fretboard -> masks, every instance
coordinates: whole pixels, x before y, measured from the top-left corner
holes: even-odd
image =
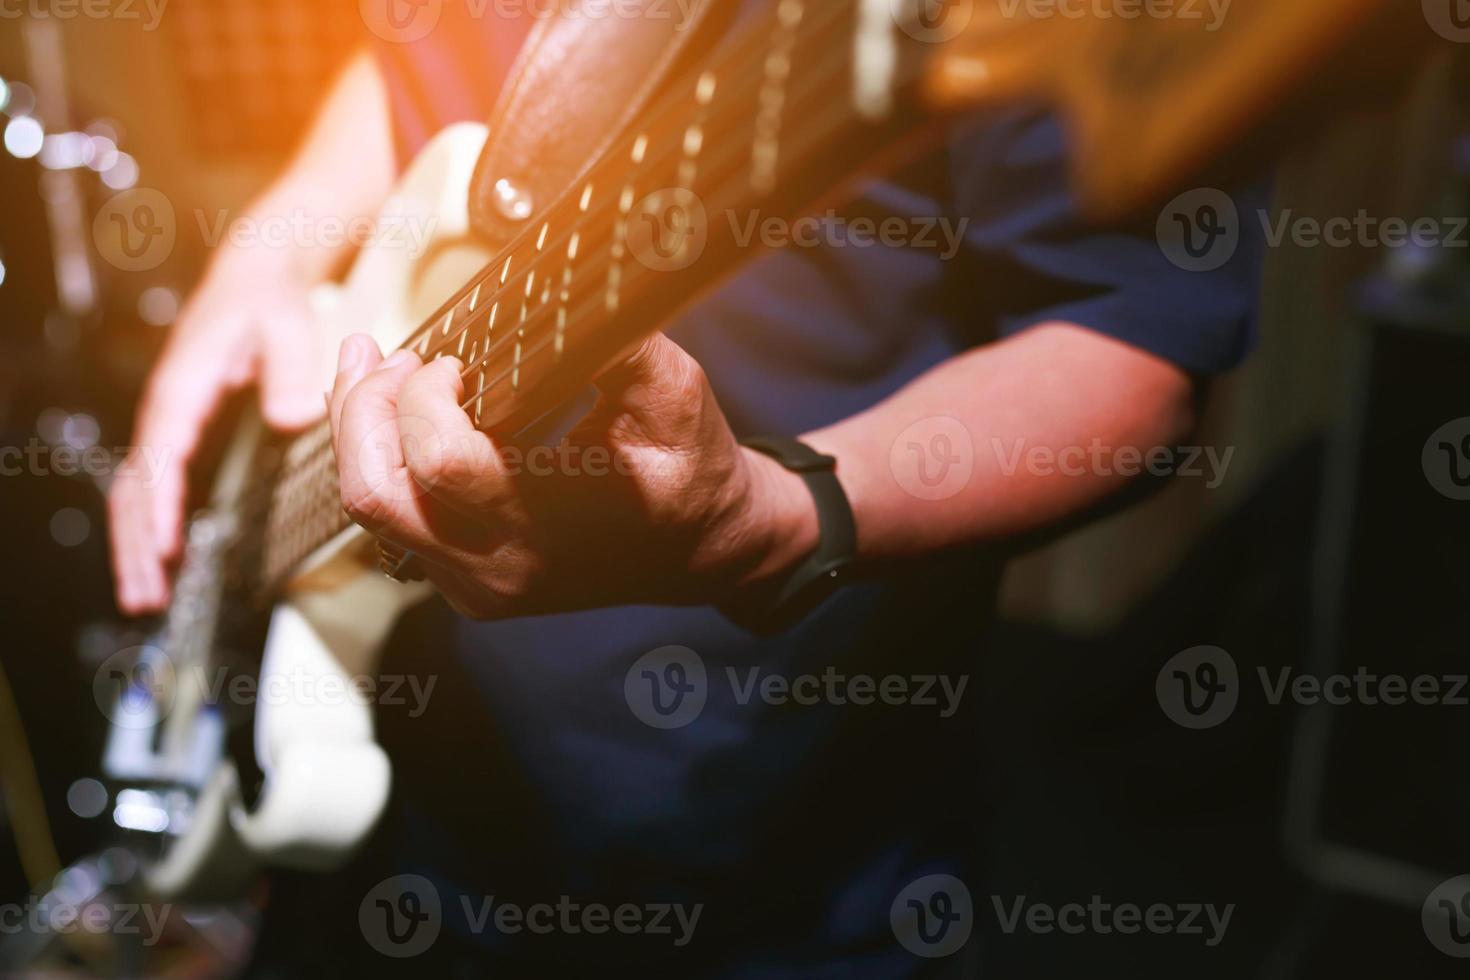
[[[761,251],[759,239],[748,238],[751,222],[796,216],[851,177],[880,162],[931,121],[911,106],[911,90],[925,51],[895,22],[891,0],[781,0],[676,83],[593,169],[588,179],[526,222],[524,232],[402,345],[426,359],[454,356],[464,365],[465,409],[478,427],[491,432],[512,432],[580,392],[611,358]],[[309,555],[350,525],[341,508],[329,436],[324,423],[289,444],[271,489],[258,585],[267,595],[277,590]]]

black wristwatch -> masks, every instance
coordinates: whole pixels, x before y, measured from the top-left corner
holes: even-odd
[[[774,459],[786,469],[802,477],[816,504],[819,527],[819,541],[815,552],[772,587],[757,608],[726,609],[733,620],[751,630],[763,633],[779,632],[798,622],[846,583],[856,561],[857,541],[855,522],[848,499],[835,473],[837,459],[821,454],[796,439],[766,436],[742,440],[741,445]]]

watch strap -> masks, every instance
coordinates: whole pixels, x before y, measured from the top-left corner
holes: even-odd
[[[845,582],[848,570],[854,565],[857,554],[856,525],[849,500],[836,474],[837,459],[822,454],[793,437],[761,436],[742,440],[741,445],[767,456],[802,478],[816,505],[819,531],[818,545],[810,556],[790,571],[775,588],[763,611],[754,618],[740,617],[746,624],[763,632],[777,631],[797,622]]]

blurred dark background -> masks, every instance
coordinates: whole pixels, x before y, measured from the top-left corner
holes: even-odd
[[[989,977],[1249,977],[1464,976],[1464,967],[1429,942],[1420,911],[1431,888],[1470,869],[1470,777],[1464,766],[1470,711],[1465,705],[1315,707],[1268,700],[1257,671],[1458,676],[1470,671],[1463,620],[1470,603],[1470,503],[1438,490],[1421,454],[1432,432],[1470,414],[1470,250],[1273,249],[1263,286],[1260,348],[1247,366],[1211,389],[1200,444],[1235,451],[1222,483],[1178,479],[1140,506],[1026,557],[1009,570],[994,650],[981,669],[986,710],[987,891],[1034,900],[1234,903],[1227,937],[1212,949],[1189,937],[1005,934],[982,912],[979,955]],[[206,255],[187,215],[239,208],[293,146],[322,87],[360,39],[355,4],[282,0],[171,0],[155,31],[141,19],[7,19],[0,37],[7,151],[0,156],[0,447],[127,447],[132,407],[145,373]],[[23,902],[46,858],[16,846],[40,805],[62,866],[117,846],[124,836],[89,803],[107,729],[92,686],[100,662],[136,638],[112,608],[100,478],[21,470],[0,480],[0,530],[10,559],[0,567],[0,658],[23,730],[5,720],[5,809],[0,810],[0,902]],[[1287,151],[1277,170],[1275,211],[1302,215],[1470,215],[1470,147],[1462,129],[1463,71],[1451,57],[1437,57],[1370,107],[1346,107]],[[256,894],[246,908],[200,909],[194,937],[175,938],[171,975],[276,974],[277,964],[329,960],[308,929],[271,942],[252,960]],[[134,185],[164,190],[181,216],[178,246],[158,269],[126,273],[98,257],[90,229],[101,202]],[[1228,650],[1242,677],[1240,703],[1226,723],[1195,732],[1178,726],[1160,709],[1155,680],[1173,655],[1203,644]],[[320,919],[355,918],[361,870],[338,886],[278,878],[271,899],[341,905]],[[22,736],[34,759],[35,793],[18,747]],[[40,138],[17,118],[41,120]]]

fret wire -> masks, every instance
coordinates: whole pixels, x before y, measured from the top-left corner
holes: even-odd
[[[807,77],[807,84],[795,94],[800,102],[821,94],[821,87],[835,81],[841,84],[847,83],[842,69],[849,58],[849,53],[844,50],[839,50],[838,54],[823,64],[821,71],[834,67],[838,70],[831,74],[824,74],[815,71]],[[712,167],[733,162],[744,154],[744,147],[732,144],[709,162]],[[504,341],[501,344],[486,350],[480,359],[471,364],[466,365],[462,375],[466,380],[474,371],[477,365],[494,357],[508,349]]]
[[[475,322],[474,316],[467,316],[461,325],[445,338],[441,347],[431,341],[433,329],[429,328],[423,336],[413,336],[403,344],[404,349],[419,346],[421,355],[427,360],[432,356],[442,356],[442,352],[457,344],[459,333],[473,329]],[[478,295],[480,288],[490,277],[483,274],[497,267],[501,267],[501,282],[506,282],[512,264],[527,236],[527,231],[508,248],[503,266],[499,257],[482,269],[482,279],[474,285],[472,295]],[[844,5],[838,4],[826,9],[824,17],[811,19],[809,23],[816,25],[813,30],[830,26],[830,22],[839,19],[844,12]],[[686,94],[668,99],[665,106],[668,114],[685,105],[688,95]],[[726,100],[716,112],[734,113],[741,108],[739,98]],[[658,152],[658,162],[662,163],[672,153],[680,152],[682,145],[666,145]],[[464,300],[464,294],[470,290],[467,286],[456,299],[447,305],[451,315]],[[607,168],[617,161],[618,155],[614,151],[598,165]],[[744,64],[748,72],[740,76],[739,81],[746,81],[748,75],[758,70],[750,67],[751,63],[759,59],[749,59]],[[820,73],[828,68],[825,62],[820,69],[813,69],[806,73],[807,80],[816,76],[820,82]],[[698,99],[707,69],[695,83],[695,98]],[[850,53],[845,45],[835,45],[840,58],[848,58]],[[754,31],[750,40],[751,45],[764,36],[761,31]],[[590,214],[598,218],[607,205],[601,205]],[[541,254],[530,262],[527,272],[540,263]],[[486,357],[493,356],[505,348],[498,348],[492,352],[487,346]],[[725,81],[726,89],[738,87],[737,81]],[[559,245],[570,237],[569,233],[553,244]],[[759,83],[759,79],[749,78],[752,84]],[[437,312],[430,322],[437,323]],[[497,294],[504,292],[509,287],[502,287]],[[570,196],[569,191],[562,200]],[[487,329],[487,340],[491,331]],[[473,373],[467,369],[466,374]]]
[[[484,380],[484,366],[490,362],[488,357],[477,365],[481,381],[476,392],[462,408],[483,399],[513,374],[509,369],[493,377],[487,385]],[[554,342],[554,337],[546,337],[531,347],[519,363],[521,368],[535,355]],[[584,303],[581,309],[594,313],[598,306],[597,297],[593,296]],[[738,174],[731,177],[729,187],[738,187]],[[820,134],[810,142],[815,145],[820,145],[824,134]],[[838,120],[832,128],[840,127],[842,121]],[[805,132],[812,133],[812,127],[808,126]],[[647,272],[638,272],[639,275],[647,275]],[[711,197],[715,196],[715,192],[711,192]]]
[[[481,365],[508,349],[508,344],[502,343],[486,350],[478,360],[465,366],[462,377],[468,377]],[[743,154],[743,148],[735,148],[724,152],[713,163],[728,163]],[[835,79],[845,84],[845,79],[840,72],[835,76],[829,76],[824,80],[829,82]],[[803,91],[800,96],[807,98],[820,94],[820,92]],[[611,254],[612,245],[608,250],[603,254]],[[634,271],[643,274],[635,266]],[[810,87],[817,88],[817,82]]]
[[[752,75],[763,70],[763,59],[749,58],[740,64],[740,74],[720,83],[723,89],[735,88],[748,79],[754,83],[760,81]],[[664,123],[674,124],[673,113],[685,105],[689,93],[680,88],[677,95],[669,97],[660,108],[650,114],[657,117],[660,112],[672,118],[665,120],[656,119],[645,130]],[[824,9],[822,16],[808,19],[814,31],[831,26],[831,22],[841,19],[844,14],[853,12],[850,5],[838,3]],[[611,168],[631,146],[636,137],[629,137],[618,145],[622,148],[612,152],[597,164],[599,168]],[[506,251],[511,259],[518,254],[530,235],[529,228],[508,246]],[[752,31],[747,43],[751,46],[762,46],[769,38],[766,32]],[[741,107],[737,98],[726,102],[716,110],[716,116],[722,112],[733,112]],[[659,163],[670,153],[680,152],[682,145],[666,145],[659,151]],[[840,56],[848,60],[850,67],[850,51],[846,45],[834,45]],[[483,270],[482,274],[500,265],[501,261],[499,256]],[[590,213],[588,217],[599,217],[607,205],[601,205]],[[420,341],[416,333],[402,346],[411,347]],[[555,211],[571,196],[568,191],[550,211]],[[743,52],[735,49],[728,60],[736,60]],[[490,276],[484,276],[475,288],[489,280]],[[558,246],[566,241],[565,235],[553,245]],[[695,82],[695,97],[698,97],[699,81]],[[455,299],[449,306],[456,306],[460,301],[462,297]],[[538,264],[538,259],[532,259],[532,265]],[[430,320],[437,322],[438,313]],[[808,78],[817,72],[808,71]],[[820,70],[826,70],[825,63]],[[818,39],[814,35],[810,40]]]
[[[767,193],[774,189],[779,150],[779,138],[785,113],[786,89],[791,70],[791,58],[805,10],[802,0],[779,0],[770,51],[766,55],[763,67],[763,76],[757,94],[756,136],[751,149],[752,160],[751,187],[758,192]]]

